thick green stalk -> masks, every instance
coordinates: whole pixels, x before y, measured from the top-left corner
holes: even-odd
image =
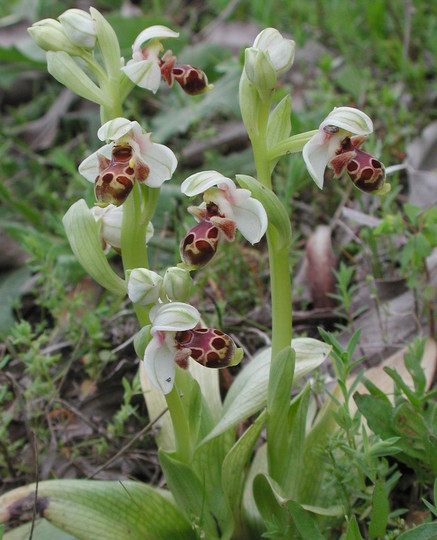
[[[272,362],[281,349],[290,345],[292,333],[291,285],[289,271],[288,252],[289,246],[279,249],[279,239],[275,229],[271,225],[267,232],[270,272],[272,307]],[[259,115],[259,130],[258,135],[252,138],[252,144],[258,180],[266,187],[272,188],[270,168],[270,161],[267,149],[267,125],[269,106],[261,104]]]
[[[186,412],[183,406],[178,388],[178,372],[176,369],[176,377],[174,386],[170,393],[165,396],[171,417],[172,421],[175,438],[177,459],[189,465],[192,457],[192,447],[190,435],[190,430]]]

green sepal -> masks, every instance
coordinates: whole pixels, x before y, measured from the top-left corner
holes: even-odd
[[[138,358],[143,359],[144,357],[145,350],[147,346],[151,339],[151,332],[150,334],[151,324],[146,326],[142,327],[136,335],[134,339],[134,348]]]
[[[103,106],[107,106],[108,104],[104,94],[101,90],[68,54],[62,51],[57,52],[49,51],[47,54],[47,68],[49,73],[59,82],[71,90],[79,96]]]
[[[126,293],[126,282],[116,274],[112,269],[103,251],[99,238],[99,227],[92,213],[86,204],[85,200],[81,199],[72,205],[64,216],[63,221],[64,227],[72,250],[79,262],[92,278],[105,288],[115,294],[124,296]]]
[[[257,180],[251,176],[238,174],[236,179],[240,186],[249,190],[254,198],[260,201],[263,205],[268,217],[269,225],[273,225],[278,232],[279,240],[279,250],[289,246],[291,242],[291,223],[287,212],[283,205],[273,191],[264,186]]]
[[[120,69],[120,58],[121,54],[118,39],[112,27],[96,8],[90,7],[90,13],[95,23],[97,39],[105,67],[112,84],[119,81],[121,72]]]

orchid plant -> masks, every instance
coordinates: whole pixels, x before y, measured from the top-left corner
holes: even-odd
[[[149,269],[147,242],[153,233],[152,220],[162,184],[170,180],[178,164],[174,153],[143,130],[138,122],[123,117],[123,105],[134,85],[155,93],[163,80],[171,87],[175,80],[186,93],[194,96],[213,89],[202,70],[178,62],[171,50],[164,50],[163,40],[177,39],[178,33],[162,25],[143,29],[132,46],[132,58],[125,63],[113,28],[94,7],[87,11],[69,9],[57,19],[46,19],[33,25],[28,31],[39,46],[47,51],[48,70],[57,80],[82,97],[100,105],[102,125],[97,134],[104,145],[83,160],[78,172],[95,186],[95,205],[91,210],[83,199],[74,203],[64,217],[65,230],[73,252],[86,271],[109,292],[131,300],[140,324],[134,347],[141,361],[141,381],[151,420],[167,410],[155,435],[168,492],[138,482],[48,481],[38,484],[39,514],[76,538],[208,538],[255,538],[264,533],[268,522],[278,522],[285,539],[302,533],[302,523],[313,523],[317,516],[341,517],[341,512],[321,485],[324,472],[323,461],[312,451],[334,427],[327,404],[313,421],[306,420],[311,392],[308,382],[292,400],[292,385],[329,358],[330,346],[311,338],[292,338],[291,284],[289,266],[291,227],[286,209],[275,194],[271,176],[278,159],[287,154],[302,152],[308,171],[321,190],[326,167],[331,167],[338,178],[345,170],[358,190],[382,194],[389,190],[381,161],[360,149],[373,130],[371,118],[356,108],[336,107],[316,130],[290,135],[291,97],[287,96],[272,109],[277,79],[293,65],[295,44],[271,27],[262,31],[246,51],[239,92],[241,114],[253,147],[257,178],[239,174],[234,181],[213,170],[197,172],[182,182],[181,192],[189,198],[204,200],[188,210],[197,222],[180,241],[180,263],[159,273]],[[234,239],[238,231],[253,245],[266,237],[270,264],[272,311],[272,344],[243,366],[222,403],[216,370],[240,364],[244,353],[227,334],[216,328],[206,328],[196,307],[189,303],[193,288],[192,274],[211,262],[216,252]],[[33,495],[32,485],[3,496],[0,517],[8,521]],[[115,273],[105,254],[112,248],[121,254],[125,275]],[[238,439],[236,426],[257,413],[257,418]],[[265,425],[267,442],[256,446]]]

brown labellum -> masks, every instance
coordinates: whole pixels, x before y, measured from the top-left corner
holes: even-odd
[[[232,339],[226,334],[216,329],[211,329],[200,328],[197,329],[176,332],[175,340],[179,349],[184,350],[189,350],[189,356],[202,365],[211,368],[223,368],[232,363],[236,347]]]
[[[100,172],[96,178],[94,187],[97,203],[103,206],[110,204],[117,206],[121,205],[126,199],[130,193],[134,185],[135,179],[135,171],[132,165],[132,149],[130,145],[115,145],[112,150],[112,154],[110,160],[102,155],[98,155]]]

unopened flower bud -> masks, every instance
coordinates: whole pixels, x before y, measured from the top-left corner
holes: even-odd
[[[128,278],[128,296],[132,302],[142,305],[146,305],[154,303],[158,301],[162,284],[162,277],[150,270],[143,268],[136,268],[131,271]]]
[[[187,302],[191,295],[193,287],[193,281],[188,270],[177,267],[171,267],[166,270],[163,280],[163,292],[170,301]]]
[[[270,99],[275,89],[277,79],[275,70],[266,53],[259,49],[254,47],[246,49],[245,55],[245,71],[249,80],[252,82],[257,90],[262,101],[266,101]]]
[[[209,84],[206,74],[201,70],[190,65],[175,65],[172,70],[172,75],[186,93],[193,96],[201,94],[212,89],[213,85]]]
[[[62,14],[58,18],[64,30],[72,42],[79,47],[87,49],[93,49],[96,42],[96,31],[95,24],[90,14],[85,11],[78,9],[69,9]]]
[[[196,328],[177,332],[175,338],[176,346],[181,352],[189,350],[189,356],[202,365],[209,368],[223,368],[237,365],[241,360],[243,356],[243,349],[237,348],[231,337],[217,329],[209,328]],[[178,356],[184,358],[184,354],[176,355],[176,362],[178,363]],[[187,367],[187,365],[180,365],[180,367]]]
[[[48,18],[35,23],[27,30],[39,47],[46,51],[52,51],[57,52],[62,51],[67,53],[72,56],[79,56],[81,52],[79,48],[71,41],[61,23],[54,19]]]

